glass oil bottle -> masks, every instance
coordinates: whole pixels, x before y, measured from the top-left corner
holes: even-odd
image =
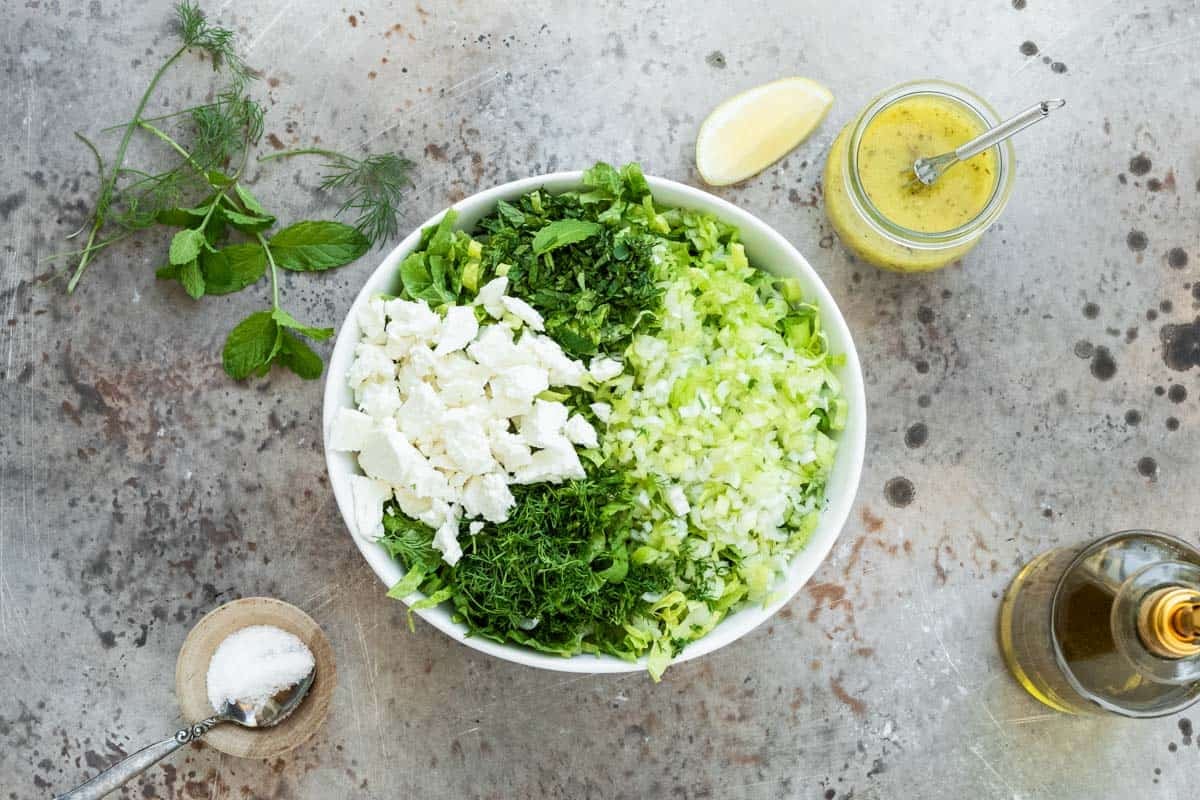
[[[1063,713],[1112,713],[1132,717],[1154,717],[1178,712],[1200,698],[1200,552],[1182,540],[1161,533],[1137,530],[1113,534],[1080,548],[1058,548],[1043,553],[1025,566],[1009,585],[1000,610],[999,641],[1009,669],[1024,688],[1044,704]]]

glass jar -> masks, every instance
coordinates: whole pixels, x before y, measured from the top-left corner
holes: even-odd
[[[999,622],[999,644],[1011,673],[1035,698],[1057,711],[1079,714],[1106,712],[1131,717],[1152,717],[1180,712],[1200,698],[1200,552],[1182,540],[1158,532],[1137,530],[1114,534],[1080,548],[1055,548],[1034,558],[1015,578],[1003,597]]]
[[[901,126],[893,117],[907,107],[937,109],[954,114],[970,132],[945,148],[950,150],[1000,122],[999,116],[986,102],[962,86],[937,80],[921,80],[898,85],[878,96],[839,133],[832,146],[824,169],[823,186],[827,216],[844,245],[860,258],[884,269],[905,272],[927,271],[941,268],[967,253],[1002,212],[1012,191],[1015,158],[1011,140],[953,167],[932,187],[903,188],[909,178],[902,169],[863,159],[864,134],[878,137],[881,129],[872,125],[893,125],[892,132],[910,149],[911,158],[932,156],[943,131],[935,129],[933,117],[909,119]],[[910,216],[896,213],[885,214],[867,189],[881,180],[895,183],[896,196],[888,200],[903,202],[902,192],[942,192],[941,198],[953,203],[952,193],[964,177],[963,168],[981,169],[984,162],[995,166],[980,202],[957,208],[961,214],[966,207],[967,217],[944,230],[923,230],[893,218]],[[928,193],[911,201],[916,205],[932,196]],[[884,168],[887,174],[870,174]]]

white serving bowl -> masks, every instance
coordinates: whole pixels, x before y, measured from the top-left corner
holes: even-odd
[[[827,506],[806,547],[795,556],[781,582],[776,600],[768,606],[748,606],[722,620],[708,635],[689,645],[675,661],[684,661],[715,651],[750,632],[786,604],[816,571],[838,537],[854,501],[864,459],[866,421],[864,388],[860,364],[846,321],[816,271],[785,238],[747,211],[701,190],[662,178],[646,177],[655,199],[661,205],[706,211],[738,227],[752,265],[800,281],[806,297],[817,300],[831,351],[845,354],[845,363],[839,372],[850,407],[846,429],[841,433],[836,461],[826,489]],[[345,381],[359,337],[358,312],[375,293],[399,293],[398,265],[418,244],[422,228],[437,223],[445,212],[439,212],[393,249],[363,285],[340,328],[326,375],[323,420],[325,444],[337,409],[353,406],[353,396]],[[466,627],[454,621],[444,605],[415,612],[422,618],[458,642],[505,660],[537,668],[578,673],[618,673],[645,670],[645,659],[632,663],[613,656],[583,654],[566,658],[519,646],[467,635]],[[531,177],[484,190],[455,204],[458,228],[469,230],[493,211],[498,200],[514,200],[529,191],[543,187],[553,194],[583,188],[579,170]],[[326,460],[332,488],[346,526],[354,533],[350,476],[359,472],[354,455],[326,448]],[[354,534],[355,544],[386,587],[396,584],[404,572],[380,545]]]

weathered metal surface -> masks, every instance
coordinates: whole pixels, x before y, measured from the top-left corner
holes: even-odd
[[[222,376],[218,353],[227,328],[267,300],[261,289],[196,304],[152,276],[166,241],[154,234],[104,255],[69,298],[45,261],[82,222],[94,181],[90,158],[70,134],[120,120],[170,47],[167,4],[118,0],[6,0],[0,42],[5,113],[0,135],[0,645],[0,783],[10,798],[40,797],[71,786],[122,754],[178,727],[171,678],[176,650],[199,615],[233,596],[267,594],[301,605],[326,628],[339,657],[340,688],[327,728],[296,754],[267,763],[231,760],[199,745],[126,790],[125,797],[560,797],[564,798],[1177,797],[1190,793],[1200,754],[1185,717],[1141,722],[1052,716],[1006,675],[993,636],[999,596],[1015,568],[1042,549],[1137,525],[1197,538],[1195,487],[1200,464],[1200,369],[1164,356],[1163,331],[1195,320],[1200,288],[1200,158],[1196,146],[1200,8],[1194,0],[1156,0],[1138,5],[995,0],[985,3],[567,4],[483,2],[440,5],[212,2],[210,11],[239,30],[249,61],[263,71],[270,143],[401,149],[420,162],[403,223],[409,228],[459,197],[503,180],[605,160],[641,159],[648,172],[696,184],[691,143],[707,108],[734,91],[786,74],[806,74],[830,85],[838,99],[827,123],[788,159],[746,184],[718,192],[771,222],[810,258],[837,297],[856,335],[869,384],[870,450],[856,512],[828,564],[780,616],[733,647],[671,670],[659,686],[642,676],[570,677],[509,666],[452,643],[423,623],[411,634],[344,532],[322,472],[318,385],[280,373],[241,386]],[[1043,97],[1066,96],[1069,106],[1018,142],[1019,178],[1008,214],[963,264],[928,276],[894,276],[851,261],[832,238],[817,189],[824,152],[840,126],[875,92],[903,78],[931,75],[964,82],[1007,113]],[[372,257],[334,274],[286,280],[286,302],[307,320],[335,325],[373,264]],[[331,210],[309,165],[262,168],[258,185],[288,217]],[[192,60],[167,79],[153,109],[203,95],[210,73]]]

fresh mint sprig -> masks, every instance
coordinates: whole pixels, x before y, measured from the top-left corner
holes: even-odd
[[[296,319],[279,305],[279,270],[316,273],[348,264],[396,235],[400,199],[413,163],[395,153],[356,158],[325,149],[290,151],[263,156],[261,161],[309,152],[325,157],[329,171],[323,178],[321,188],[347,197],[336,213],[358,212],[354,226],[334,221],[300,221],[272,233],[277,220],[243,183],[245,165],[263,133],[265,110],[246,90],[257,77],[237,52],[234,32],[209,22],[196,3],[186,0],[174,9],[180,46],[158,67],[129,120],[105,131],[121,131],[121,139],[108,165],[98,147],[82,134],[76,134],[95,159],[99,187],[92,215],[76,235],[88,231],[83,248],[55,257],[76,256],[78,260],[66,290],[73,293],[89,264],[107,247],[142,230],[159,226],[177,227],[158,278],[177,281],[192,299],[233,293],[257,284],[270,271],[271,308],[250,314],[229,333],[222,358],[226,373],[238,380],[265,373],[276,363],[308,379],[320,377],[322,360],[302,339],[321,340],[331,337],[333,328],[310,326]],[[225,82],[210,102],[151,117],[142,116],[162,76],[189,51],[202,52]],[[128,146],[134,135],[148,136],[167,147],[175,161],[162,171],[136,169],[124,163]]]

